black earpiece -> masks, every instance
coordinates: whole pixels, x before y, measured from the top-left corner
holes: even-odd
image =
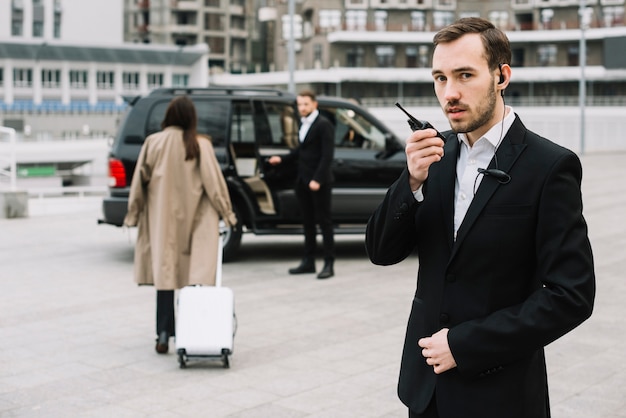
[[[501,124],[501,131],[499,140],[494,151],[494,158],[495,168],[478,168],[477,170],[479,174],[477,175],[490,176],[497,180],[500,184],[504,185],[508,184],[511,180],[511,176],[506,172],[498,168],[497,149],[503,138],[504,121],[506,113],[506,105],[504,101],[504,90],[502,90],[501,94],[503,97],[503,112]],[[500,80],[500,85],[504,80],[504,78],[501,71]],[[499,64],[500,72],[502,64]]]
[[[491,176],[495,178],[500,184],[507,184],[511,181],[511,176],[507,173],[499,169],[495,168],[490,169],[478,168],[478,173],[482,174],[485,176]]]
[[[500,84],[504,83],[505,79],[502,72],[502,64],[498,64],[499,70],[500,71],[499,82],[498,84]]]

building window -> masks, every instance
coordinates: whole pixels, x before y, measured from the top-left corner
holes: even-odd
[[[413,68],[417,67],[418,57],[418,48],[415,46],[408,46],[405,48],[406,62],[406,67],[409,68]]]
[[[59,88],[61,83],[61,70],[49,70],[43,69],[45,70],[41,70],[42,87],[47,88]]]
[[[163,74],[161,73],[149,73],[147,74],[148,84],[148,89],[152,89],[164,86],[163,85]]]
[[[508,23],[509,15],[507,11],[491,11],[489,14],[489,18],[490,22],[494,24],[494,26],[495,26],[501,29],[507,29],[508,25]]]
[[[23,68],[14,68],[13,73],[13,83],[16,88],[22,87],[32,87],[32,70]]]
[[[225,50],[225,40],[223,37],[213,36],[211,37],[207,37],[206,36],[205,41],[209,47],[209,53],[212,54],[224,54]]]
[[[114,71],[97,71],[97,88],[103,90],[112,90],[114,87]]]
[[[377,62],[377,66],[386,68],[395,66],[395,48],[392,46],[377,46],[375,51],[376,55]]]
[[[282,15],[282,36],[284,40],[290,39],[293,26],[293,33],[294,39],[303,39],[303,27],[302,16],[298,15],[293,15],[293,25],[291,23],[291,19],[289,15]]]
[[[429,58],[430,56],[429,47],[425,45],[421,45],[419,48],[419,60],[418,65],[420,68],[424,68],[429,67]]]
[[[319,10],[319,26],[324,34],[330,31],[339,30],[341,27],[341,10]]]
[[[554,10],[552,9],[544,9],[542,10],[541,11],[541,20],[543,27],[543,29],[551,29],[554,16]]]
[[[0,87],[2,87],[4,85],[3,80],[4,79],[3,76],[3,68],[0,68]]]
[[[364,67],[364,47],[352,47],[347,50],[346,55],[346,66],[349,67],[356,68],[360,67]]]
[[[23,7],[22,0],[13,0],[12,7],[12,11],[11,32],[12,36],[23,36]]]
[[[61,38],[61,7],[60,2],[59,0],[55,0],[54,7],[54,13],[53,32],[53,36],[58,39]]]
[[[39,21],[34,21],[33,24],[33,37],[43,37],[43,22]]]
[[[88,85],[88,72],[84,70],[70,70],[69,74],[70,80],[70,87],[74,89],[87,89]]]
[[[376,30],[379,31],[386,31],[387,27],[388,14],[387,11],[380,10],[376,10],[374,14],[375,26]]]
[[[365,4],[365,0],[346,0],[347,2],[347,6],[362,6]]]
[[[604,26],[609,27],[618,26],[622,26],[624,23],[624,6],[607,6],[602,8]]]
[[[313,47],[313,55],[314,63],[318,63],[318,61],[321,65],[323,63],[322,56],[323,48],[322,44],[314,44]]]
[[[346,12],[346,29],[352,31],[365,31],[367,23],[367,11],[363,10],[350,10]]]
[[[205,0],[204,3],[206,7],[214,7],[218,8],[221,7],[220,2],[220,0]]]
[[[33,0],[32,4],[33,4],[32,16],[33,20],[32,27],[32,37],[43,37],[44,23],[44,6],[42,0]]]
[[[448,11],[433,11],[433,20],[436,31],[437,30],[442,28],[453,23],[455,19],[454,12]]]
[[[245,30],[246,28],[246,21],[245,17],[241,16],[231,16],[230,25],[230,29]]]
[[[224,15],[219,13],[206,13],[204,21],[204,30],[223,31],[225,28],[224,19]]]
[[[425,29],[425,13],[422,11],[415,11],[411,12],[411,29],[415,31],[424,31]]]
[[[543,45],[539,45],[537,50],[538,58],[537,58],[539,66],[551,66],[556,64],[557,58],[557,46],[554,44],[545,44]]]
[[[139,87],[139,73],[137,72],[123,72],[122,76],[123,84],[123,89],[126,90],[137,90]]]
[[[172,77],[172,86],[175,87],[187,87],[189,82],[189,78],[188,74],[173,74]]]
[[[459,13],[459,18],[480,17],[480,12],[470,11],[464,11]]]
[[[434,3],[435,3],[434,6],[437,7],[456,8],[456,0],[435,0]]]

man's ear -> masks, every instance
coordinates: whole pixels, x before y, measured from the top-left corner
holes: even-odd
[[[497,88],[500,89],[500,93],[503,97],[504,91],[508,86],[510,82],[511,73],[511,69],[510,65],[501,63],[498,66],[499,73],[498,75],[498,81]]]

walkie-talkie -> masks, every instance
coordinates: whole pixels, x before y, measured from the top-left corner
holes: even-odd
[[[407,115],[409,119],[407,121],[410,127],[413,131],[427,129],[433,129],[437,132],[437,136],[445,142],[446,138],[438,131],[427,121],[422,121],[417,119],[406,111],[397,101],[395,105]]]

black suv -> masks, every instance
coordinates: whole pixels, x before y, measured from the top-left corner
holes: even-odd
[[[168,104],[175,95],[187,94],[194,101],[198,115],[198,132],[210,136],[228,186],[232,202],[239,224],[227,231],[224,246],[224,260],[233,259],[240,245],[244,230],[259,234],[302,234],[301,218],[294,191],[295,167],[271,166],[267,163],[268,156],[284,154],[297,145],[299,118],[297,112],[295,95],[279,90],[256,88],[213,87],[197,89],[164,88],[155,90],[145,97],[125,98],[130,106],[120,126],[109,153],[109,183],[110,193],[103,201],[103,218],[98,222],[121,226],[127,210],[129,187],[140,149],[146,136],[159,130]],[[335,124],[335,154],[332,167],[335,178],[333,189],[332,211],[336,233],[363,233],[369,217],[406,164],[403,145],[393,133],[372,115],[353,101],[330,97],[318,96],[319,110]]]

